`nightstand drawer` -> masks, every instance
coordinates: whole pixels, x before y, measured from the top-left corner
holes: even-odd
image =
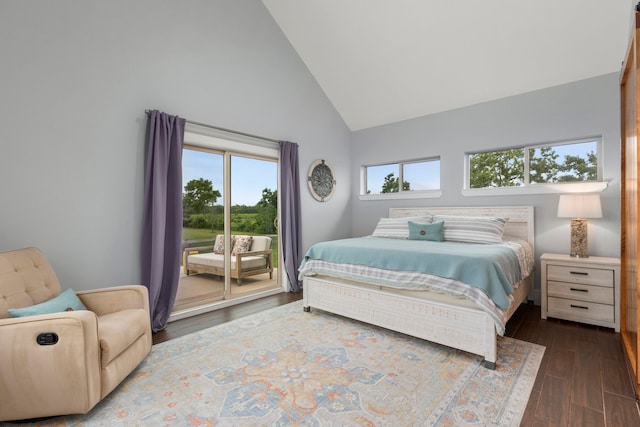
[[[575,300],[592,302],[611,305],[614,305],[614,296],[612,287],[593,286],[580,284],[573,284],[564,282],[548,281],[548,285],[547,292],[550,297],[557,297]]]
[[[580,321],[582,319],[609,322],[614,322],[615,318],[614,313],[614,306],[583,301],[579,301],[553,297],[548,297],[548,316],[553,317],[559,317],[564,319]]]
[[[590,285],[613,287],[614,279],[614,271],[611,269],[601,269],[581,267],[560,265],[547,265],[547,279],[549,280]]]

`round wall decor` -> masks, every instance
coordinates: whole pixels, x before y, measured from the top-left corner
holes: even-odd
[[[334,177],[334,170],[323,160],[317,160],[311,164],[308,175],[308,187],[313,197],[320,202],[325,202],[331,198],[335,190],[336,181]]]

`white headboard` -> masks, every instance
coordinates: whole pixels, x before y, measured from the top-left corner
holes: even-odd
[[[503,217],[508,218],[505,228],[504,235],[524,240],[530,243],[533,248],[535,239],[534,230],[534,210],[533,206],[493,206],[481,207],[478,206],[474,207],[425,207],[403,208],[389,208],[389,217],[423,216],[424,215],[455,215],[482,216]]]

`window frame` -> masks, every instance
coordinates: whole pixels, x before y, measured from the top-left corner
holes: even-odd
[[[596,136],[563,140],[550,142],[507,147],[489,150],[465,152],[464,173],[464,187],[461,192],[463,196],[510,195],[542,194],[574,192],[600,192],[607,188],[608,184],[603,178],[603,136]],[[589,181],[557,182],[551,183],[531,183],[529,170],[530,156],[530,150],[542,148],[585,143],[586,142],[596,142],[597,170],[597,181]],[[476,154],[506,151],[512,149],[523,149],[524,153],[524,181],[522,186],[475,188],[470,187],[471,176],[470,163],[470,156]]]
[[[390,162],[362,165],[360,168],[360,181],[359,200],[379,200],[402,199],[437,198],[442,196],[441,181],[442,176],[441,159],[440,155],[429,157],[392,162]],[[418,163],[432,162],[437,160],[439,168],[439,188],[426,190],[403,190],[401,185],[399,185],[398,192],[388,193],[367,194],[367,168],[379,166],[398,166],[398,177],[399,183],[404,182],[404,173],[403,171],[404,165]]]

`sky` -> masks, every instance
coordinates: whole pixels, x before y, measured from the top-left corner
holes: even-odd
[[[404,181],[409,182],[412,190],[419,190],[440,189],[440,161],[435,161],[428,161],[409,163],[404,163]],[[370,194],[379,194],[383,187],[385,178],[389,173],[393,173],[396,179],[399,175],[399,171],[398,164],[387,164],[389,165],[371,166],[367,167],[367,189],[370,190]]]
[[[266,188],[273,190],[277,190],[277,162],[261,160],[236,156],[231,157],[231,175],[232,186],[231,193],[231,204],[253,206],[262,198],[262,190]],[[204,178],[212,181],[214,189],[224,195],[223,186],[223,155],[195,150],[185,149],[183,153],[183,186],[193,179]],[[223,199],[219,198],[216,203],[221,205]]]

